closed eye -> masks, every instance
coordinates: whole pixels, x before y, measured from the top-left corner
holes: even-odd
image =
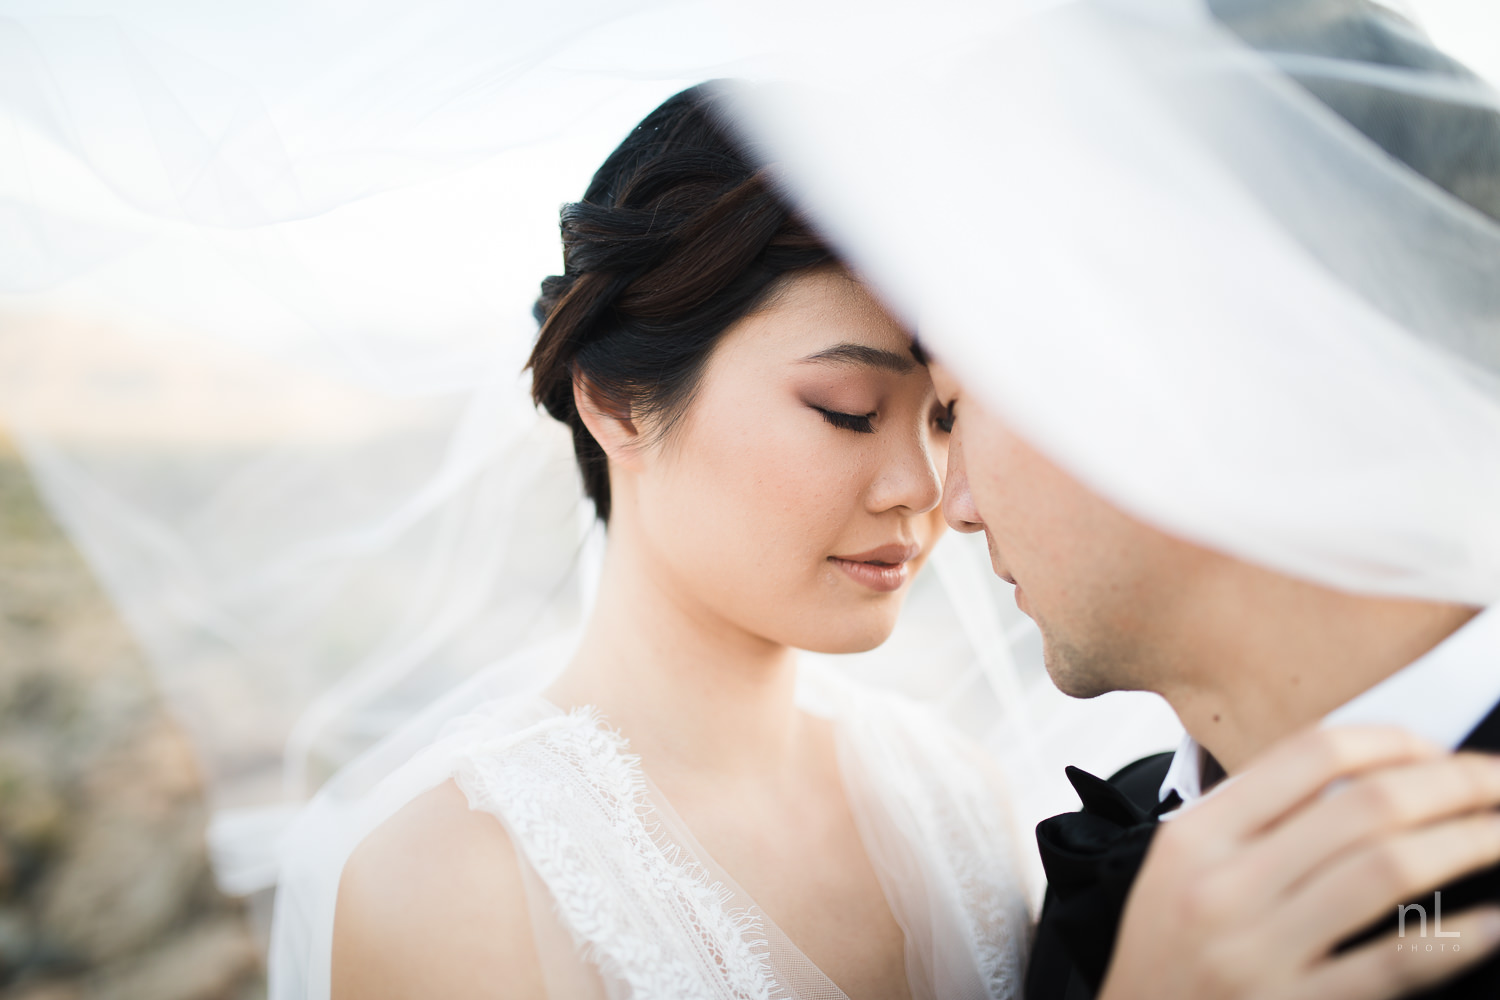
[[[856,415],[834,411],[814,406],[813,409],[820,413],[827,422],[841,429],[862,433],[874,433],[872,419],[877,414]]]

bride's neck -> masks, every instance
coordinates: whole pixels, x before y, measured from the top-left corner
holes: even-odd
[[[562,708],[586,704],[597,707],[611,726],[619,729],[657,778],[670,771],[711,772],[721,777],[737,774],[762,776],[796,763],[799,716],[795,707],[796,661],[794,650],[751,633],[713,611],[624,532],[611,533],[596,602],[574,660],[545,694]]]

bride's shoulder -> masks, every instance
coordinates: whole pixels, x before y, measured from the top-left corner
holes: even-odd
[[[500,762],[553,727],[513,704],[496,703],[454,720],[420,758],[450,776],[412,798],[369,832],[350,853],[339,878],[333,928],[332,997],[388,998],[439,995],[447,997],[539,997],[544,995],[519,854],[497,812],[475,803],[475,775],[495,773]]]
[[[544,996],[519,860],[504,827],[491,814],[472,810],[464,792],[450,779],[415,798],[364,838],[351,855],[340,878],[334,925],[332,964],[332,999],[348,998]]]

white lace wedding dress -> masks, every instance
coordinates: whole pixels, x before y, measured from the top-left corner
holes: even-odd
[[[415,728],[440,728],[437,737],[399,767],[389,767],[406,749],[399,740],[374,751],[332,780],[309,809],[287,844],[278,895],[271,956],[272,1000],[321,1000],[329,995],[332,927],[340,870],[361,839],[409,800],[451,777],[476,809],[495,816],[518,850],[545,981],[554,997],[661,998],[840,998],[845,995],[787,938],[699,845],[650,781],[624,739],[588,708],[564,712],[533,693],[478,702],[503,680],[488,678],[459,691]],[[1002,789],[981,759],[914,703],[805,667],[798,688],[802,708],[834,720],[841,772],[856,822],[893,914],[906,935],[906,970],[914,1000],[1019,997],[1030,924]],[[477,708],[454,716],[450,706],[466,700]],[[372,786],[370,774],[388,773]]]

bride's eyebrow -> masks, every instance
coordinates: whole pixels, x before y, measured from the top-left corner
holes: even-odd
[[[846,342],[828,348],[803,358],[799,363],[835,366],[849,366],[868,367],[899,374],[905,374],[919,367],[917,359],[913,356],[866,345]]]

